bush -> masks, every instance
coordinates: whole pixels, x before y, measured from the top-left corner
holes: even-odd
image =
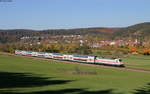
[[[143,55],[150,55],[150,48],[146,48],[144,49],[143,50]]]

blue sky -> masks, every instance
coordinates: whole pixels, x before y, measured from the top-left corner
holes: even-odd
[[[100,27],[123,27],[143,22],[150,22],[150,0],[12,0],[12,2],[0,2],[0,29],[34,29],[38,30],[45,29],[54,29],[69,28]]]

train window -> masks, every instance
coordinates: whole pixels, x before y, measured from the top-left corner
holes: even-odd
[[[57,53],[53,53],[53,55],[63,56],[63,54]]]
[[[88,56],[80,55],[72,55],[75,57],[87,58],[88,58]]]
[[[121,58],[120,60],[119,58],[119,62],[122,62]]]
[[[47,54],[44,52],[37,52],[40,54]]]

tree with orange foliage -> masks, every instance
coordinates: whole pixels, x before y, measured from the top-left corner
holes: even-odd
[[[130,46],[128,47],[130,52],[133,53],[133,52],[137,52],[137,47],[133,46]]]
[[[147,48],[143,49],[143,54],[146,55],[150,55],[150,48]]]

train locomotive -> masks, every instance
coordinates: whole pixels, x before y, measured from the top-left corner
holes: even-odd
[[[19,50],[15,50],[15,54],[18,55],[30,56],[42,58],[54,59],[58,60],[71,61],[82,63],[97,64],[104,65],[108,65],[120,67],[124,67],[124,64],[121,59],[117,58],[106,58],[94,56],[82,55],[66,54],[56,53],[40,52],[29,51]]]

